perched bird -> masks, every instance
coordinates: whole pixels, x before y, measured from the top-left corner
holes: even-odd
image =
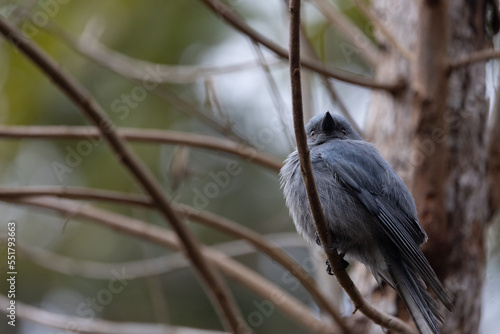
[[[333,241],[332,248],[336,248],[341,256],[347,260],[356,260],[362,262],[372,273],[379,283],[385,281],[397,291],[407,307],[419,331],[424,334],[430,333],[435,334],[440,333],[438,325],[444,320],[438,311],[438,305],[426,289],[426,284],[447,309],[452,310],[452,302],[418,246],[427,241],[427,236],[418,221],[416,208],[412,195],[396,173],[371,144],[365,142],[344,118],[328,113],[313,117],[306,127],[310,156],[316,187]],[[299,233],[310,242],[318,242],[314,224],[300,170],[298,152],[295,151],[288,156],[280,173],[281,182],[287,206]]]

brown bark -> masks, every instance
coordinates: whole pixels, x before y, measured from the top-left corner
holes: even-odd
[[[417,9],[415,1],[400,1],[395,8],[392,1],[374,1],[375,11],[384,15],[386,25],[404,47],[415,51],[415,63],[409,63],[390,49],[377,71],[377,78],[389,79],[399,75],[408,79],[408,90],[398,95],[393,96],[380,92],[373,93],[371,106],[367,120],[367,131],[369,138],[380,150],[411,189],[417,205],[420,221],[429,236],[429,240],[424,249],[431,264],[454,298],[455,313],[446,313],[443,333],[478,333],[481,310],[481,293],[485,268],[485,235],[488,210],[486,170],[487,152],[485,133],[488,110],[488,102],[485,96],[485,72],[484,63],[478,63],[458,69],[447,75],[447,59],[457,59],[486,46],[484,31],[485,24],[484,1],[459,1],[445,1],[419,1]]]
[[[489,103],[485,95],[485,70],[484,63],[478,63],[453,72],[449,79],[450,94],[448,99],[447,120],[451,134],[448,141],[450,159],[448,167],[449,179],[447,185],[446,215],[448,251],[438,257],[443,259],[440,273],[448,288],[456,297],[454,314],[449,315],[443,330],[444,333],[478,333],[481,310],[481,295],[484,278],[486,256],[485,243],[486,222],[488,209],[486,173],[486,124]],[[452,59],[484,48],[486,44],[484,33],[486,23],[485,5],[483,1],[450,1],[450,45],[449,54]],[[438,258],[436,251],[431,258]]]

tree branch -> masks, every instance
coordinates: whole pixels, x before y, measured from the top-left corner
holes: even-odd
[[[47,56],[43,50],[24,37],[20,31],[9,23],[0,14],[0,32],[42,70],[82,111],[99,129],[104,138],[110,145],[117,157],[130,172],[142,187],[152,198],[156,207],[170,224],[180,238],[184,250],[200,277],[204,282],[203,286],[209,291],[209,295],[225,327],[234,333],[239,333],[245,326],[238,307],[225,283],[217,274],[206,260],[200,249],[197,241],[192,234],[185,226],[171,207],[158,182],[153,175],[137,157],[133,151],[127,146],[124,140],[116,131],[112,123],[105,115],[101,107],[80,84],[64,72],[60,66]]]
[[[377,16],[373,14],[369,8],[360,0],[352,0],[356,5],[363,13],[380,31],[387,39],[397,52],[402,56],[411,62],[414,61],[414,57],[412,55],[409,50],[408,50],[400,44],[392,34],[378,18]]]
[[[255,163],[278,172],[282,165],[282,162],[263,152],[258,151],[254,148],[228,140],[208,136],[172,131],[149,129],[121,128],[117,130],[118,134],[127,140],[160,143],[164,143],[189,146],[219,151],[236,155],[247,161]],[[0,125],[0,138],[51,138],[98,139],[102,137],[99,131],[93,127],[75,126],[8,126]]]
[[[72,332],[84,333],[117,334],[168,334],[224,334],[225,332],[206,330],[184,327],[171,326],[163,324],[155,324],[124,322],[116,322],[98,319],[93,319],[90,322],[88,318],[78,317],[54,313],[28,305],[16,300],[16,314],[19,318],[54,328],[63,330],[67,333]],[[0,293],[0,308],[3,313],[8,313],[9,299]]]
[[[292,90],[293,118],[301,171],[312,215],[317,233],[335,275],[339,283],[350,297],[354,304],[355,308],[362,312],[376,323],[386,328],[388,328],[400,333],[414,333],[407,324],[398,319],[386,314],[380,312],[364,300],[345,270],[342,265],[341,259],[336,250],[331,248],[332,242],[332,236],[327,226],[322,207],[317,192],[311,166],[309,148],[308,150],[302,107],[300,65],[300,0],[290,0],[290,71]]]
[[[305,270],[301,266],[278,247],[265,239],[254,231],[223,217],[210,213],[198,210],[182,204],[173,205],[174,210],[183,217],[213,228],[237,238],[244,239],[275,261],[281,265],[299,280],[299,281],[311,295],[321,308],[325,309],[339,325],[344,333],[350,333],[338,310],[327,300],[318,288],[315,282]],[[44,187],[6,188],[0,187],[0,200],[6,200],[37,196],[54,196],[64,198],[107,201],[112,202],[131,205],[136,205],[153,208],[151,201],[146,196],[131,194],[125,194],[117,192],[92,189],[76,188]]]
[[[495,50],[487,49],[471,53],[464,57],[454,60],[449,60],[448,66],[448,70],[450,71],[478,62],[487,61],[491,59],[500,57],[500,50]]]
[[[264,46],[282,58],[288,58],[288,50],[285,49],[259,33],[246,24],[237,14],[219,0],[201,0],[213,11],[236,29],[254,41]],[[395,93],[401,90],[406,84],[402,82],[392,83],[386,83],[376,82],[370,79],[341,70],[327,68],[320,62],[312,60],[302,60],[302,65],[310,70],[341,81],[365,87],[384,90]]]
[[[380,51],[374,43],[354,24],[345,16],[334,9],[332,5],[325,0],[310,0],[340,33],[344,37],[351,42],[354,46],[358,48],[363,57],[370,65],[377,66],[380,60]]]
[[[123,59],[129,59],[124,55],[109,51],[103,46],[104,50],[101,50],[101,43],[88,33],[78,40],[66,32],[56,27],[50,20],[43,28],[59,37],[70,47],[90,60],[134,82],[139,84],[158,97],[183,112],[199,120],[224,135],[236,141],[244,143],[248,145],[248,141],[235,131],[230,124],[222,124],[222,122],[214,117],[209,116],[205,110],[201,109],[172,91],[160,85],[164,81],[163,77],[171,75],[170,71],[162,64],[152,64],[149,66],[147,62],[140,60],[132,60],[145,67],[145,69],[138,68],[134,68]],[[184,69],[189,72],[188,68]],[[166,75],[163,71],[167,71]]]
[[[363,137],[363,131],[357,123],[353,118],[343,102],[340,97],[339,97],[333,84],[328,77],[320,74],[325,86],[328,91],[333,102],[337,105],[340,110],[341,114],[345,117],[356,131]],[[305,32],[304,26],[305,25],[301,24],[301,33],[302,39],[304,43],[303,47],[307,50],[306,52],[316,60],[319,61],[319,58],[313,46],[307,36]],[[284,0],[288,7],[288,0]]]
[[[32,206],[52,210],[73,217],[91,221],[119,232],[151,242],[176,251],[181,251],[183,246],[175,234],[165,229],[133,218],[88,206],[82,206],[81,204],[64,202],[59,200],[52,200],[41,196],[28,198],[6,199],[1,199],[8,203]],[[225,274],[246,286],[265,299],[270,300],[278,308],[305,327],[318,333],[333,334],[331,324],[318,319],[301,303],[277,286],[251,270],[223,254],[203,245],[201,249],[208,260]]]

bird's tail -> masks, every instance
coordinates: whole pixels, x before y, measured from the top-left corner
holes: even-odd
[[[412,317],[414,322],[421,334],[441,334],[438,324],[442,324],[443,319],[438,310],[437,303],[427,291],[424,283],[420,278],[418,274],[416,274],[409,268],[405,264],[401,259],[394,259],[390,265],[389,270],[394,286],[404,302]]]

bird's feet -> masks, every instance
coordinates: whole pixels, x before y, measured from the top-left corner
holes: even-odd
[[[321,242],[320,240],[317,232],[315,232],[316,239],[315,241],[318,246],[321,246]]]
[[[344,259],[345,254],[344,253],[340,253],[339,255],[341,258],[342,267],[341,268],[342,270],[347,268],[349,265],[349,263],[345,260]],[[329,275],[333,276],[334,275],[332,271],[332,269],[328,260],[327,259],[325,263],[326,265],[326,271]]]

